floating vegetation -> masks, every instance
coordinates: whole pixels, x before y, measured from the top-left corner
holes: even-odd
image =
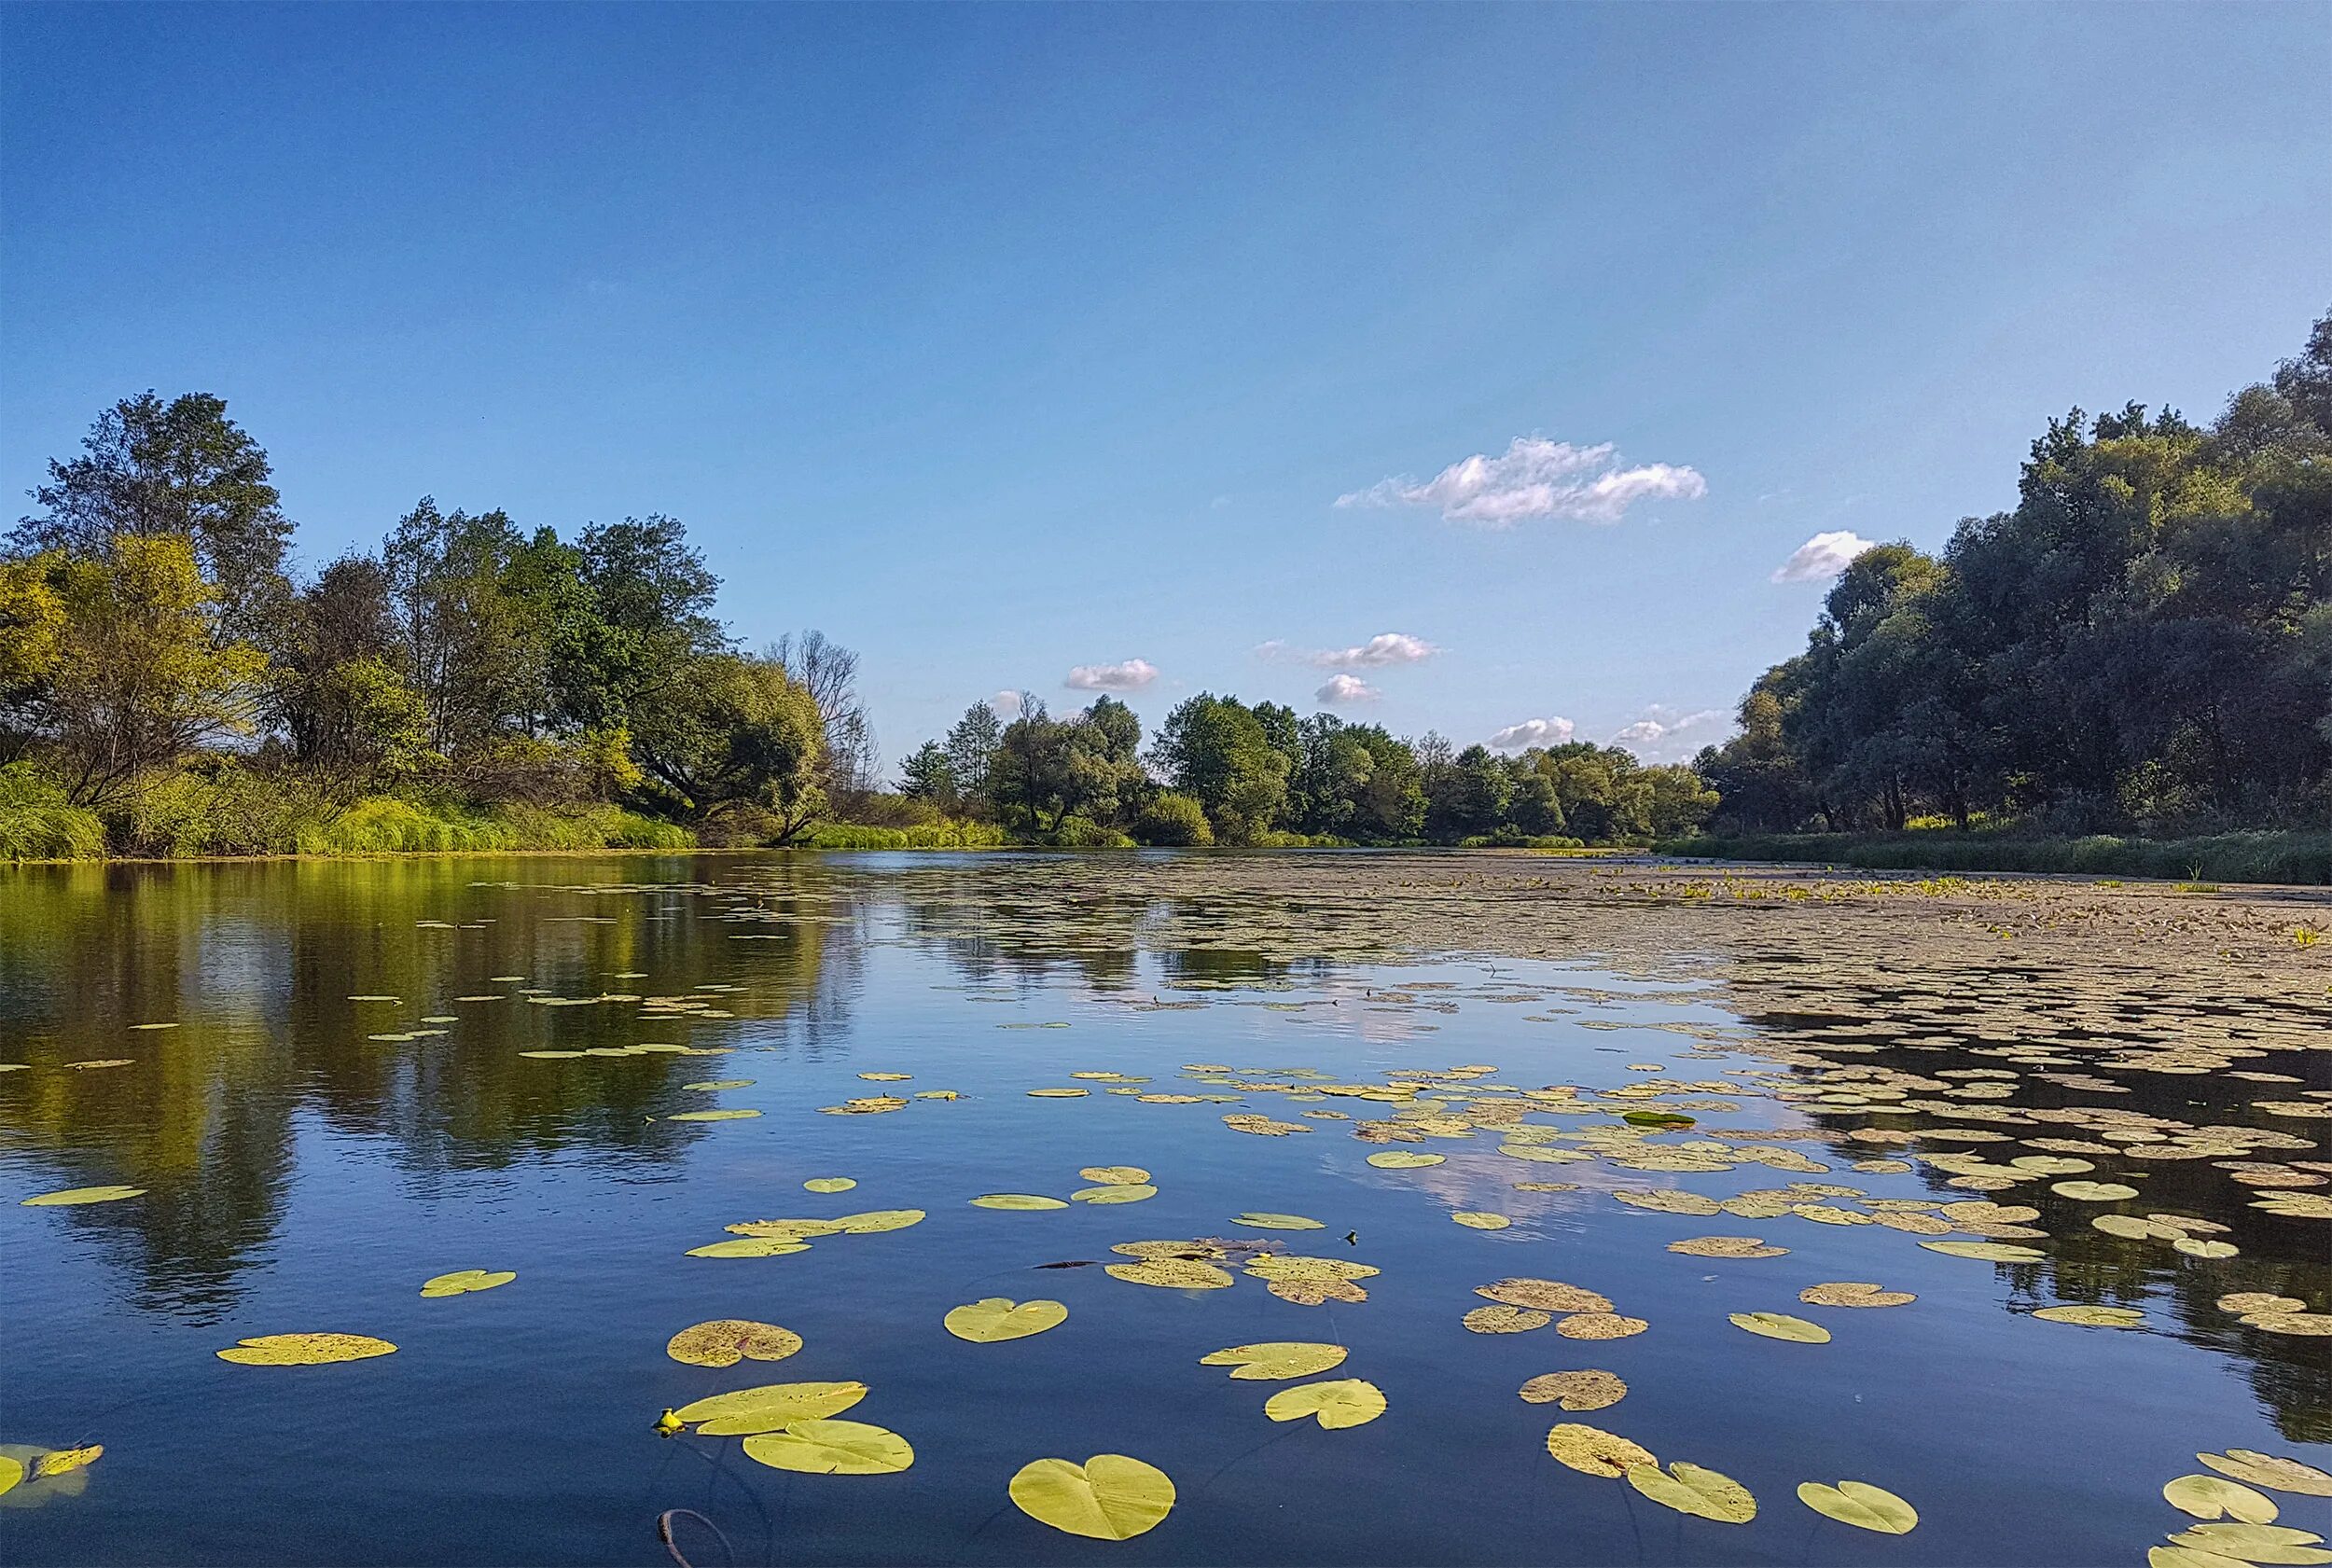
[[[492,1271],[473,1269],[437,1275],[424,1282],[418,1293],[424,1297],[444,1297],[490,1290],[513,1282],[517,1276],[514,1271]]]
[[[1173,1507],[1176,1493],[1173,1481],[1164,1472],[1142,1461],[1117,1454],[1098,1454],[1080,1464],[1063,1459],[1039,1459],[1025,1465],[1011,1478],[1007,1492],[1013,1504],[1031,1518],[1065,1533],[1101,1540],[1123,1541],[1145,1533],[1159,1524]]]
[[[1004,1297],[992,1297],[951,1309],[942,1322],[949,1334],[974,1343],[991,1343],[1029,1337],[1057,1326],[1069,1317],[1069,1309],[1060,1301],[1040,1299],[1018,1303]]]
[[[1918,1524],[1918,1514],[1911,1505],[1893,1492],[1871,1484],[1848,1479],[1836,1484],[1802,1482],[1796,1491],[1800,1501],[1814,1511],[1837,1521],[1876,1533],[1906,1535]]]
[[[247,1366],[312,1366],[355,1361],[388,1355],[397,1351],[395,1344],[373,1337],[336,1332],[312,1332],[271,1335],[241,1339],[236,1346],[217,1351],[218,1359]]]
[[[1625,1397],[1628,1386],[1617,1375],[1603,1370],[1588,1369],[1542,1374],[1525,1382],[1519,1391],[1520,1398],[1533,1403],[1554,1403],[1568,1411],[1587,1411],[1606,1408]]]
[[[1324,1429],[1337,1430],[1364,1424],[1382,1415],[1387,1408],[1384,1395],[1374,1384],[1363,1380],[1344,1379],[1302,1384],[1277,1392],[1265,1402],[1265,1414],[1274,1422],[1298,1421],[1311,1416]]]
[[[666,1351],[671,1359],[688,1365],[723,1369],[743,1360],[779,1361],[798,1353],[804,1343],[799,1335],[778,1325],[749,1320],[724,1319],[701,1323],[679,1331],[667,1342]]]
[[[21,1200],[21,1207],[75,1206],[115,1201],[145,1196],[146,1189],[129,1186],[113,1185],[65,1189],[39,1195]]]

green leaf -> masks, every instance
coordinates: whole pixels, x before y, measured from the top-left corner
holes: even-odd
[[[792,1422],[777,1431],[746,1436],[742,1448],[749,1459],[775,1468],[820,1475],[865,1475],[896,1473],[909,1468],[915,1458],[910,1445],[897,1434],[881,1427],[857,1422],[823,1419],[804,1419]]]
[[[2144,1321],[2144,1312],[2138,1309],[2103,1305],[2069,1304],[2041,1308],[2033,1313],[2035,1318],[2051,1322],[2120,1328],[2140,1326]]]
[[[871,1211],[841,1216],[831,1222],[838,1232],[849,1234],[869,1234],[892,1231],[917,1225],[926,1217],[924,1211],[910,1209]]]
[[[854,1189],[857,1184],[854,1179],[844,1177],[822,1177],[806,1180],[803,1184],[804,1189],[812,1193],[825,1194],[838,1193]]]
[[[2316,1548],[2325,1537],[2314,1533],[2272,1524],[2234,1522],[2200,1524],[2169,1538],[2173,1545],[2228,1557],[2255,1564],[2294,1565],[2297,1568],[2332,1562],[2332,1553]]]
[[[0,1494],[14,1489],[25,1478],[26,1470],[23,1463],[12,1457],[0,1454]]]
[[[1344,1346],[1319,1342],[1278,1341],[1240,1345],[1220,1350],[1201,1358],[1200,1366],[1231,1366],[1231,1378],[1245,1381],[1274,1381],[1307,1377],[1336,1367],[1345,1360],[1348,1353]]]
[[[1126,1540],[1153,1529],[1172,1509],[1175,1496],[1174,1485],[1162,1470],[1127,1456],[1101,1453],[1080,1464],[1056,1458],[1039,1459],[1022,1467],[1011,1479],[1007,1490],[1012,1502],[1032,1518],[1071,1534],[1104,1540]]]
[[[781,1238],[760,1237],[744,1237],[689,1249],[686,1256],[720,1258],[777,1256],[810,1251],[806,1243]]]
[[[1248,1212],[1235,1216],[1231,1223],[1249,1228],[1297,1230],[1325,1229],[1324,1223],[1300,1215],[1263,1212]]]
[[[387,1341],[367,1336],[340,1333],[291,1333],[243,1339],[236,1346],[217,1352],[218,1358],[241,1365],[264,1366],[303,1366],[330,1364],[378,1357],[394,1353],[397,1347]]]
[[[1949,1256],[1996,1262],[2021,1262],[2037,1260],[2046,1256],[2036,1249],[2006,1242],[1981,1241],[1925,1241],[1919,1243],[1923,1248]]]
[[[1039,1299],[1016,1304],[1007,1298],[994,1297],[951,1309],[942,1321],[948,1332],[959,1339],[977,1343],[991,1343],[1028,1337],[1060,1325],[1069,1315],[1067,1307],[1059,1301]]]
[[[799,1352],[803,1343],[800,1336],[781,1326],[751,1320],[715,1320],[694,1325],[676,1333],[667,1341],[667,1356],[683,1364],[719,1368],[736,1365],[742,1358],[777,1362]]]
[[[1665,1472],[1654,1464],[1638,1464],[1629,1466],[1624,1476],[1631,1487],[1652,1501],[1680,1512],[1721,1522],[1739,1524],[1749,1522],[1757,1513],[1755,1496],[1738,1482],[1717,1472],[1686,1462],[1674,1462]]]
[[[1145,1184],[1122,1184],[1107,1183],[1076,1190],[1071,1193],[1072,1200],[1093,1204],[1113,1205],[1145,1200],[1156,1196],[1159,1190],[1155,1186]]]
[[[1446,1157],[1440,1154],[1401,1150],[1382,1150],[1367,1156],[1367,1164],[1382,1169],[1417,1169],[1437,1165],[1445,1161]]]
[[[1266,1402],[1265,1413],[1273,1422],[1288,1422],[1313,1416],[1321,1427],[1332,1430],[1356,1426],[1377,1419],[1386,1408],[1385,1397],[1376,1385],[1363,1380],[1346,1379],[1301,1384],[1274,1393]]]
[[[1916,1511],[1906,1500],[1879,1487],[1859,1481],[1846,1480],[1834,1485],[1811,1482],[1801,1483],[1796,1491],[1801,1502],[1815,1511],[1842,1523],[1882,1533],[1906,1534],[1919,1522]]]
[[[1065,1200],[1046,1196],[1024,1194],[987,1194],[969,1200],[971,1205],[986,1209],[1006,1211],[1040,1211],[1067,1208]]]
[[[2239,1480],[2270,1490],[2332,1498],[2332,1475],[2292,1459],[2243,1449],[2230,1449],[2223,1454],[2200,1453],[2196,1457],[2209,1468]]]

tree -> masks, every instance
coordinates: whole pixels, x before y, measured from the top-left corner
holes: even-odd
[[[983,701],[972,703],[946,737],[944,749],[951,775],[961,801],[984,806],[989,797],[991,773],[1004,729],[1003,722],[991,704]]]
[[[43,579],[37,593],[21,586],[8,597],[34,607],[35,631],[0,661],[32,677],[27,716],[33,742],[74,804],[101,809],[121,801],[147,773],[178,761],[204,744],[251,732],[265,660],[257,648],[221,638],[218,590],[206,581],[192,540],[167,534],[124,534],[99,554],[46,553],[16,567],[12,579],[29,568]]]
[[[1214,834],[1201,804],[1193,797],[1163,790],[1153,795],[1141,809],[1133,823],[1132,835],[1142,844],[1161,847],[1206,846],[1214,843]]]
[[[825,732],[823,718],[811,693],[774,659],[722,653],[702,657],[671,700],[642,715],[643,727],[630,737],[644,771],[666,792],[679,813],[699,821],[747,808],[767,816],[771,841],[788,843],[824,815],[827,803],[822,782]]]
[[[821,766],[825,791],[846,809],[876,789],[880,760],[870,719],[856,688],[860,656],[812,629],[797,637],[782,636],[766,656],[810,693],[821,715],[826,742]]]
[[[1236,700],[1201,693],[1174,707],[1160,728],[1152,759],[1174,788],[1201,801],[1218,840],[1235,844],[1255,843],[1272,827],[1285,803],[1290,757],[1276,748],[1256,713]]]
[[[397,638],[385,570],[375,558],[352,554],[333,562],[294,602],[286,625],[277,635],[268,682],[270,718],[289,736],[294,761],[344,794],[400,781],[421,771],[427,755],[427,709],[397,666]]]
[[[49,463],[49,482],[30,492],[42,512],[21,519],[8,542],[22,554],[107,555],[120,540],[178,537],[189,543],[200,577],[215,590],[214,634],[220,640],[262,643],[289,594],[281,566],[292,525],[283,513],[266,451],[227,415],[223,398],[193,392],[164,402],[150,391],[118,402],[96,420],[77,458]]]
[[[535,730],[552,707],[548,673],[554,611],[566,588],[580,591],[569,560],[557,559],[555,537],[530,542],[505,513],[443,512],[425,496],[389,534],[382,551],[399,668],[423,703],[430,748],[449,757],[483,746],[498,736]]]
[[[927,801],[943,811],[952,811],[960,807],[961,796],[948,751],[937,741],[926,741],[902,763],[900,791],[907,796]]]
[[[728,639],[713,610],[720,580],[705,566],[701,553],[687,546],[684,524],[667,516],[653,513],[645,519],[587,527],[575,549],[574,576],[581,593],[564,615],[549,618],[554,638],[548,673],[554,711],[560,722],[578,728],[625,725],[641,705],[661,700],[691,670],[693,659],[727,650]]]

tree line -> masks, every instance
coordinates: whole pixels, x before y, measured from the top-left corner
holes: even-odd
[[[292,534],[265,451],[207,394],[164,400],[148,392],[105,410],[73,460],[56,462],[0,553],[0,806],[57,806],[95,818],[115,851],[291,849],[299,829],[381,796],[440,815],[520,811],[571,818],[596,808],[612,837],[682,842],[653,825],[679,824],[710,838],[785,843],[873,786],[872,734],[855,691],[856,656],[813,631],[755,653],[737,647],[714,613],[718,583],[677,520],[661,515],[587,526],[573,540],[495,511],[446,510],[425,496],[370,551],[351,551],[298,582],[288,562]]]
[[[902,792],[937,812],[992,821],[1022,836],[1068,842],[1133,841],[1157,845],[1335,843],[1542,844],[1643,840],[1694,831],[1717,801],[1690,768],[1645,766],[1624,749],[1576,742],[1505,756],[1478,744],[1460,750],[1434,732],[1411,741],[1323,712],[1302,718],[1285,705],[1200,693],[1172,709],[1145,751],[1140,720],[1125,703],[1106,695],[1070,718],[1053,718],[1034,694],[1023,693],[1008,724],[989,702],[974,702],[944,739],[925,742],[903,765]]]
[[[2267,382],[2242,389],[2208,426],[2136,404],[2089,420],[2077,407],[2033,442],[2013,510],[1962,521],[1938,557],[1899,542],[1867,549],[1836,581],[1802,653],[1767,671],[1741,701],[1739,737],[1699,755],[1698,772],[1722,798],[1715,826],[1755,832],[1900,830],[1931,819],[1963,827],[2006,821],[2061,834],[2205,832],[2251,827],[2323,827],[2332,817],[2332,314]]]

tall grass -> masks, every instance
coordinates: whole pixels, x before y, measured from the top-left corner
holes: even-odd
[[[1655,846],[1659,853],[1738,860],[1820,862],[1876,870],[1910,869],[2065,873],[2198,881],[2308,884],[2332,884],[2332,832],[2252,831],[2168,840],[2099,835],[2070,840],[1945,831],[1889,835],[1821,834],[1739,837],[1712,836],[1664,841]]]
[[[0,768],[0,860],[93,858],[104,853],[104,826],[93,812],[70,805],[60,791],[38,775],[28,763]]]
[[[800,841],[801,847],[832,850],[981,849],[1006,847],[1010,840],[1000,826],[962,820],[894,827],[844,824],[825,824],[814,829]]]

